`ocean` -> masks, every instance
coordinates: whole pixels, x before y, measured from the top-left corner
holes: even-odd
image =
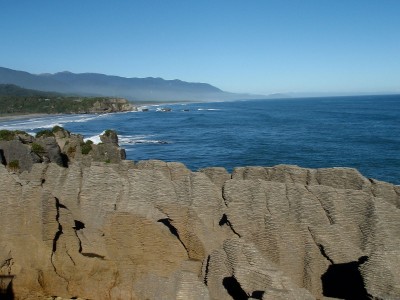
[[[246,100],[230,102],[195,103],[148,106],[148,111],[95,115],[61,115],[5,121],[0,121],[0,129],[19,129],[32,133],[58,125],[98,142],[98,136],[106,129],[114,129],[118,132],[120,144],[126,151],[128,159],[135,160],[158,159],[166,161],[180,161],[192,170],[213,166],[225,167],[229,171],[238,166],[273,166],[279,164],[288,164],[311,168],[334,167],[348,167],[357,168],[364,176],[400,185],[400,95],[380,96],[329,97],[317,98],[261,100]],[[159,111],[164,107],[172,108],[169,112]]]

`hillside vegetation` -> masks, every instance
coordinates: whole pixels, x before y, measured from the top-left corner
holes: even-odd
[[[10,84],[0,84],[0,115],[24,114],[39,113],[53,114],[58,113],[91,113],[112,112],[132,110],[132,106],[126,99],[117,99],[106,97],[84,97],[65,95],[53,92],[46,92],[26,89]]]

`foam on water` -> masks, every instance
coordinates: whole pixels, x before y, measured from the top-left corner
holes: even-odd
[[[92,121],[96,119],[100,119],[105,118],[112,114],[103,114],[95,115],[91,114],[89,115],[61,115],[47,116],[7,121],[0,123],[0,129],[15,130],[19,130],[32,131],[52,128],[55,126],[59,126],[63,127],[68,124],[73,123],[86,123]]]
[[[167,141],[152,139],[148,139],[151,137],[155,135],[118,135],[118,137],[119,145],[123,146],[124,145],[148,144],[168,144],[171,143]],[[84,138],[84,141],[90,140],[94,143],[97,144],[101,142],[100,135],[102,135],[106,132],[104,131],[100,133],[89,137]]]
[[[207,108],[199,108],[196,110],[201,111],[219,111],[222,109]]]
[[[104,131],[100,133],[100,134],[85,138],[84,139],[85,142],[89,140],[90,140],[95,144],[97,144],[101,142],[100,135],[102,135],[106,132]]]
[[[161,140],[149,139],[151,137],[155,135],[119,135],[119,144],[122,145],[127,145],[146,144],[167,144],[170,142]]]

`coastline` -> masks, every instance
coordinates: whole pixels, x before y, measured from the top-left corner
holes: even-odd
[[[101,113],[80,113],[75,113],[32,113],[10,114],[0,114],[0,123],[3,122],[15,120],[28,119],[33,118],[48,117],[66,114],[67,115],[75,114],[79,115],[88,114],[103,114]],[[155,106],[153,107],[162,106],[166,106],[174,104],[186,103],[190,103],[188,102],[175,102],[161,103],[144,102],[142,103],[136,103],[132,104],[134,108],[131,110],[126,111],[108,112],[104,112],[104,114],[122,113],[131,112],[137,112],[139,107],[148,107]]]
[[[0,122],[6,121],[17,120],[33,118],[39,117],[50,116],[54,116],[58,114],[35,113],[31,113],[33,114],[26,114],[0,115]]]

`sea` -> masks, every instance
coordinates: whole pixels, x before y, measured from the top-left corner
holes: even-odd
[[[59,125],[74,133],[82,134],[84,138],[99,142],[99,135],[107,129],[114,129],[118,132],[120,146],[126,149],[127,158],[135,161],[153,159],[182,162],[193,171],[212,166],[225,167],[230,173],[235,167],[246,166],[272,166],[280,164],[287,164],[310,168],[343,167],[356,168],[366,177],[389,182],[400,185],[400,95],[376,96],[325,97],[282,99],[248,100],[222,102],[161,104],[142,107],[146,111],[107,114],[61,115],[53,115],[4,121],[0,121],[0,129],[24,130],[31,134]]]

